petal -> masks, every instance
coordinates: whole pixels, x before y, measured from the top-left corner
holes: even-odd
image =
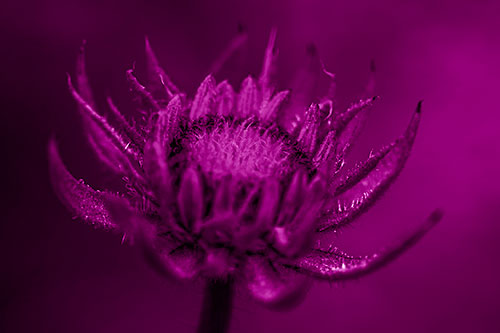
[[[216,84],[215,80],[212,75],[208,75],[200,85],[195,96],[191,107],[190,116],[190,120],[195,120],[205,115],[210,114],[212,109],[212,105],[215,95]]]
[[[132,141],[132,143],[141,149],[144,149],[145,140],[144,136],[137,131],[119,110],[113,100],[108,96],[106,99],[108,105],[114,117],[118,122],[121,128]]]
[[[217,115],[226,116],[233,114],[232,113],[235,101],[235,93],[231,85],[227,81],[223,81],[217,85],[216,90],[215,104],[214,109]]]
[[[258,108],[259,98],[256,84],[254,80],[251,76],[248,76],[242,83],[240,92],[238,96],[237,111],[237,115],[241,118],[246,118],[255,115]]]
[[[262,186],[262,192],[259,205],[256,221],[256,225],[268,229],[271,227],[275,220],[280,198],[280,185],[278,181],[274,179],[266,180]]]
[[[180,90],[173,83],[169,77],[161,67],[158,61],[156,56],[153,51],[149,42],[148,38],[146,36],[145,41],[146,65],[147,66],[148,80],[146,87],[156,96],[165,98],[166,97],[170,97],[175,94],[179,94]]]
[[[277,221],[277,225],[281,226],[285,224],[290,223],[293,217],[300,206],[304,197],[306,188],[307,176],[304,170],[298,169],[293,176],[290,184],[285,195],[281,204],[280,210]]]
[[[156,271],[164,276],[185,279],[189,279],[195,276],[198,272],[202,263],[203,256],[201,250],[196,250],[191,246],[187,244],[180,245],[175,241],[167,236],[158,236],[156,228],[153,224],[144,217],[133,211],[125,200],[121,199],[109,200],[110,212],[114,219],[120,222],[120,228],[126,232],[129,237],[142,251],[148,264]]]
[[[333,199],[333,210],[325,223],[320,224],[319,231],[336,228],[346,224],[365,211],[385,192],[401,171],[410,153],[416,134],[420,119],[420,113],[421,103],[419,103],[410,123],[404,135],[398,139],[390,147],[387,152],[383,148],[378,154],[367,161],[364,166],[353,172],[349,176],[338,188]]]
[[[127,80],[130,86],[130,91],[134,93],[144,105],[146,107],[153,112],[158,112],[161,108],[161,107],[157,100],[156,100],[148,89],[139,83],[133,72],[135,70],[131,69],[126,71]]]
[[[180,279],[192,279],[198,275],[203,264],[204,256],[202,249],[196,249],[189,245],[184,245],[174,249],[169,252],[163,251],[160,256],[162,261],[166,266],[171,274]]]
[[[77,58],[76,69],[76,77],[77,87],[78,91],[84,100],[91,106],[95,109],[95,104],[89,82],[88,77],[86,72],[85,59],[85,49],[86,41],[83,41],[79,54]]]
[[[200,221],[202,217],[204,208],[203,194],[201,178],[198,172],[192,167],[188,167],[184,172],[181,182],[177,199],[177,202],[182,220],[187,228],[190,229],[195,223]]]
[[[210,67],[210,72],[214,75],[218,73],[236,51],[242,47],[247,42],[248,36],[246,32],[243,27],[240,27],[236,36],[232,39],[224,50],[220,55],[213,63]]]
[[[352,105],[347,110],[340,114],[334,115],[335,119],[332,126],[336,134],[335,147],[336,154],[335,158],[338,160],[343,158],[349,151],[354,140],[358,137],[367,118],[367,113],[366,111],[378,97],[377,96],[364,100],[360,100],[359,102]]]
[[[293,133],[297,131],[300,125],[304,120],[304,115],[308,106],[315,97],[318,85],[318,81],[321,71],[321,64],[316,47],[313,45],[309,45],[306,49],[306,59],[305,63],[300,70],[296,73],[292,83],[291,90],[292,92],[289,103],[280,116],[279,121],[280,125],[289,133]]]
[[[306,112],[305,116],[305,120],[303,125],[299,133],[297,140],[302,146],[306,152],[312,153],[315,149],[317,141],[317,137],[319,126],[320,119],[319,118],[320,112],[317,104],[312,104]]]
[[[408,249],[419,241],[429,230],[441,220],[442,216],[442,212],[436,209],[429,217],[417,230],[408,236],[398,244],[371,256],[359,257],[350,256],[342,252],[335,248],[327,251],[317,249],[290,266],[302,273],[308,274],[316,278],[331,280],[337,280],[357,278],[373,271],[392,261],[398,257]]]
[[[285,90],[277,93],[273,98],[269,101],[265,98],[262,106],[259,111],[260,115],[259,116],[260,120],[263,122],[273,121],[277,114],[279,108],[289,95],[289,91]]]
[[[111,194],[107,194],[93,189],[82,181],[76,180],[69,172],[62,161],[60,156],[54,139],[50,139],[48,147],[49,170],[52,184],[55,192],[59,198],[73,214],[96,227],[101,227],[107,229],[115,229],[118,224],[112,219],[110,214],[106,205],[106,196],[114,196]]]
[[[274,228],[275,238],[272,246],[279,252],[287,257],[295,257],[303,253],[311,248],[315,227],[321,207],[323,204],[323,199],[325,192],[325,183],[320,177],[316,176],[306,187],[303,201],[294,218],[288,223]]]
[[[275,70],[276,55],[275,48],[275,44],[277,32],[276,28],[273,28],[271,31],[265,53],[264,58],[261,74],[259,78],[259,86],[263,94],[263,99],[266,100],[269,98],[272,92],[272,89],[270,85],[272,72]]]
[[[301,275],[290,269],[285,268],[279,265],[274,265],[266,258],[259,256],[249,256],[243,266],[242,272],[243,276],[243,282],[250,293],[256,300],[268,306],[278,309],[283,309],[290,308],[298,304],[306,294],[309,281],[305,275]]]
[[[106,119],[97,113],[82,97],[73,87],[70,76],[68,74],[68,86],[72,95],[79,105],[79,109],[83,114],[89,141],[100,158],[114,171],[141,179],[140,168],[137,161],[138,159],[137,151],[109,124]]]

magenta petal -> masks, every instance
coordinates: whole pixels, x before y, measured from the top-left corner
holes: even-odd
[[[223,81],[217,85],[216,90],[216,95],[214,104],[214,109],[217,114],[223,116],[227,116],[232,114],[235,102],[235,93],[231,85],[227,81]]]
[[[321,207],[323,203],[322,199],[325,193],[325,185],[323,180],[319,177],[315,177],[307,186],[304,190],[305,194],[300,207],[292,220],[282,226],[278,226],[274,228],[274,238],[273,245],[276,250],[287,257],[295,257],[302,254],[311,248],[315,226],[317,222]]]
[[[191,228],[195,223],[201,220],[204,208],[202,184],[200,175],[193,167],[189,167],[184,172],[182,177],[178,195],[177,202],[182,220],[187,228]]]
[[[349,222],[357,216],[365,211],[383,194],[401,171],[410,153],[417,130],[420,119],[420,102],[404,135],[398,139],[390,146],[390,150],[387,153],[383,148],[379,153],[375,159],[371,158],[361,167],[356,171],[352,172],[345,182],[340,186],[336,192],[332,202],[332,211],[328,213],[327,221],[322,224],[318,229],[321,231],[341,226]]]
[[[162,97],[169,97],[172,95],[180,93],[180,90],[173,83],[169,77],[161,67],[153,51],[149,42],[148,38],[145,38],[145,46],[146,60],[148,79],[147,87],[155,96]]]
[[[126,234],[128,239],[132,240],[142,251],[146,260],[152,268],[163,275],[170,277],[171,276],[182,279],[194,277],[197,273],[202,262],[203,257],[200,251],[196,251],[187,245],[177,245],[176,242],[166,236],[158,237],[156,227],[145,218],[141,216],[131,208],[127,201],[121,198],[109,200],[110,213],[114,219],[120,223],[120,227]]]
[[[48,146],[49,168],[52,183],[54,190],[59,198],[76,217],[80,218],[96,227],[101,227],[107,229],[116,229],[117,223],[112,219],[105,202],[106,202],[106,196],[114,196],[93,189],[82,181],[77,180],[69,173],[60,157],[55,141],[51,139]]]
[[[258,108],[259,100],[259,96],[256,84],[254,80],[250,75],[241,83],[241,89],[238,96],[237,109],[237,115],[242,118],[246,118],[255,115]]]
[[[156,112],[160,110],[161,106],[148,89],[139,83],[137,79],[134,74],[134,69],[126,70],[126,75],[128,82],[130,86],[130,91],[136,95],[146,108],[152,112]]]
[[[298,136],[297,141],[301,143],[302,146],[306,152],[313,153],[316,147],[319,124],[320,119],[319,118],[320,112],[317,104],[312,104],[306,112],[304,122]]]
[[[291,182],[283,199],[277,221],[277,225],[281,226],[285,224],[290,223],[298,208],[302,202],[305,194],[307,178],[306,172],[300,169],[293,175]]]
[[[76,69],[76,79],[78,91],[84,100],[91,106],[95,108],[95,104],[89,82],[88,77],[86,72],[85,59],[85,46],[86,42],[84,40],[80,49],[80,52],[77,58]]]
[[[418,229],[398,244],[371,256],[359,257],[350,256],[342,252],[335,248],[330,250],[322,250],[316,249],[308,255],[300,259],[292,266],[300,272],[311,275],[316,278],[331,280],[339,280],[356,278],[371,272],[385,265],[398,257],[409,248],[420,240],[429,230],[441,220],[442,216],[442,212],[436,209],[429,217]]]
[[[274,95],[271,100],[264,99],[263,104],[259,112],[260,113],[259,117],[261,121],[265,123],[269,121],[273,121],[277,114],[279,108],[289,95],[289,91],[287,90],[285,91],[281,91]]]
[[[212,75],[208,75],[200,85],[192,103],[191,110],[189,115],[191,120],[195,120],[203,116],[211,113],[212,104],[214,100],[215,94],[216,84],[215,80]]]
[[[299,303],[306,294],[309,281],[305,275],[298,274],[293,270],[285,268],[280,265],[273,265],[268,259],[258,256],[249,256],[244,264],[242,271],[243,277],[242,281],[252,296],[257,300],[271,307],[279,309],[289,308]]]
[[[262,187],[261,199],[259,205],[256,221],[256,225],[266,229],[270,229],[275,220],[278,206],[280,198],[280,185],[278,181],[274,179],[270,179],[265,181]]]
[[[271,81],[271,76],[274,70],[276,58],[275,50],[275,44],[277,31],[274,27],[271,31],[264,57],[264,60],[261,74],[259,78],[259,86],[263,94],[263,99],[266,100],[270,97],[272,92]]]
[[[163,251],[161,255],[162,260],[168,268],[170,273],[176,277],[180,279],[192,279],[198,275],[202,266],[204,258],[205,257],[202,251],[197,249],[194,249],[187,245],[181,246],[169,252]]]

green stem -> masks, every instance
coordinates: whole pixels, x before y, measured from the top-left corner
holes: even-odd
[[[225,281],[207,281],[198,328],[197,333],[226,333],[228,330],[232,312],[232,307],[233,285],[232,281],[229,280]]]

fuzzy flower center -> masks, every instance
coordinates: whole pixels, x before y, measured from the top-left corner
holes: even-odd
[[[229,175],[245,179],[260,179],[268,177],[279,177],[290,170],[290,158],[291,152],[281,139],[270,134],[263,128],[248,125],[224,123],[220,126],[216,127],[211,130],[194,134],[190,141],[190,159],[199,164],[205,173],[210,174],[215,178],[220,178]]]

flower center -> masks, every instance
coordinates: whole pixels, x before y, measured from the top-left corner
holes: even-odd
[[[293,152],[278,135],[272,134],[265,128],[253,125],[224,122],[210,129],[203,129],[192,134],[189,140],[189,158],[200,166],[204,172],[217,179],[229,175],[243,179],[260,179],[270,177],[280,177],[291,170]]]

